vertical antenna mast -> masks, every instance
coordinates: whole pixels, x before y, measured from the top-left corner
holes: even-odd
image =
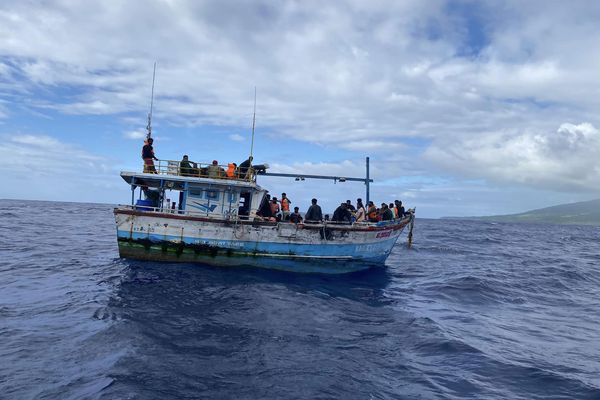
[[[147,130],[147,134],[146,139],[152,138],[151,137],[152,132],[151,123],[153,108],[153,100],[154,88],[155,80],[156,64],[156,60],[154,64],[153,74],[152,89],[151,94],[151,98],[150,111],[148,115],[148,123],[146,128]]]
[[[254,137],[255,127],[256,107],[256,86],[255,86],[254,105],[253,119],[252,128],[252,137],[251,142],[250,157],[254,156],[253,155],[253,149]]]

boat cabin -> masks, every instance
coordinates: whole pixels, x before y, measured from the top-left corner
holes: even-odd
[[[267,191],[256,184],[254,170],[243,179],[222,177],[208,178],[209,177],[183,175],[176,169],[171,168],[163,170],[159,167],[156,173],[121,172],[121,176],[131,187],[132,193],[131,206],[145,211],[168,212],[201,216],[219,219],[229,219],[238,216],[243,219],[255,216],[266,197]]]

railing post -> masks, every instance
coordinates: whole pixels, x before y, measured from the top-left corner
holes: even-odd
[[[366,204],[368,208],[368,206],[370,198],[370,176],[369,161],[369,157],[366,157]]]

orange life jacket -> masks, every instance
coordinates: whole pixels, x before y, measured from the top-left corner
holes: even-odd
[[[226,173],[228,178],[234,178],[235,174],[235,166],[233,163],[229,163],[228,165],[228,169]]]
[[[286,198],[281,199],[281,207],[282,211],[289,211],[289,206],[290,202],[289,201],[286,196]]]

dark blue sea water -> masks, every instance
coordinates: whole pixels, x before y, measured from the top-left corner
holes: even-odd
[[[118,259],[112,208],[106,205],[12,201],[0,201],[0,398],[11,399],[265,399],[600,399],[600,227],[524,225],[417,219],[414,250],[407,250],[403,234],[383,270],[344,276],[315,276],[244,269],[221,269],[189,264],[162,264]]]

